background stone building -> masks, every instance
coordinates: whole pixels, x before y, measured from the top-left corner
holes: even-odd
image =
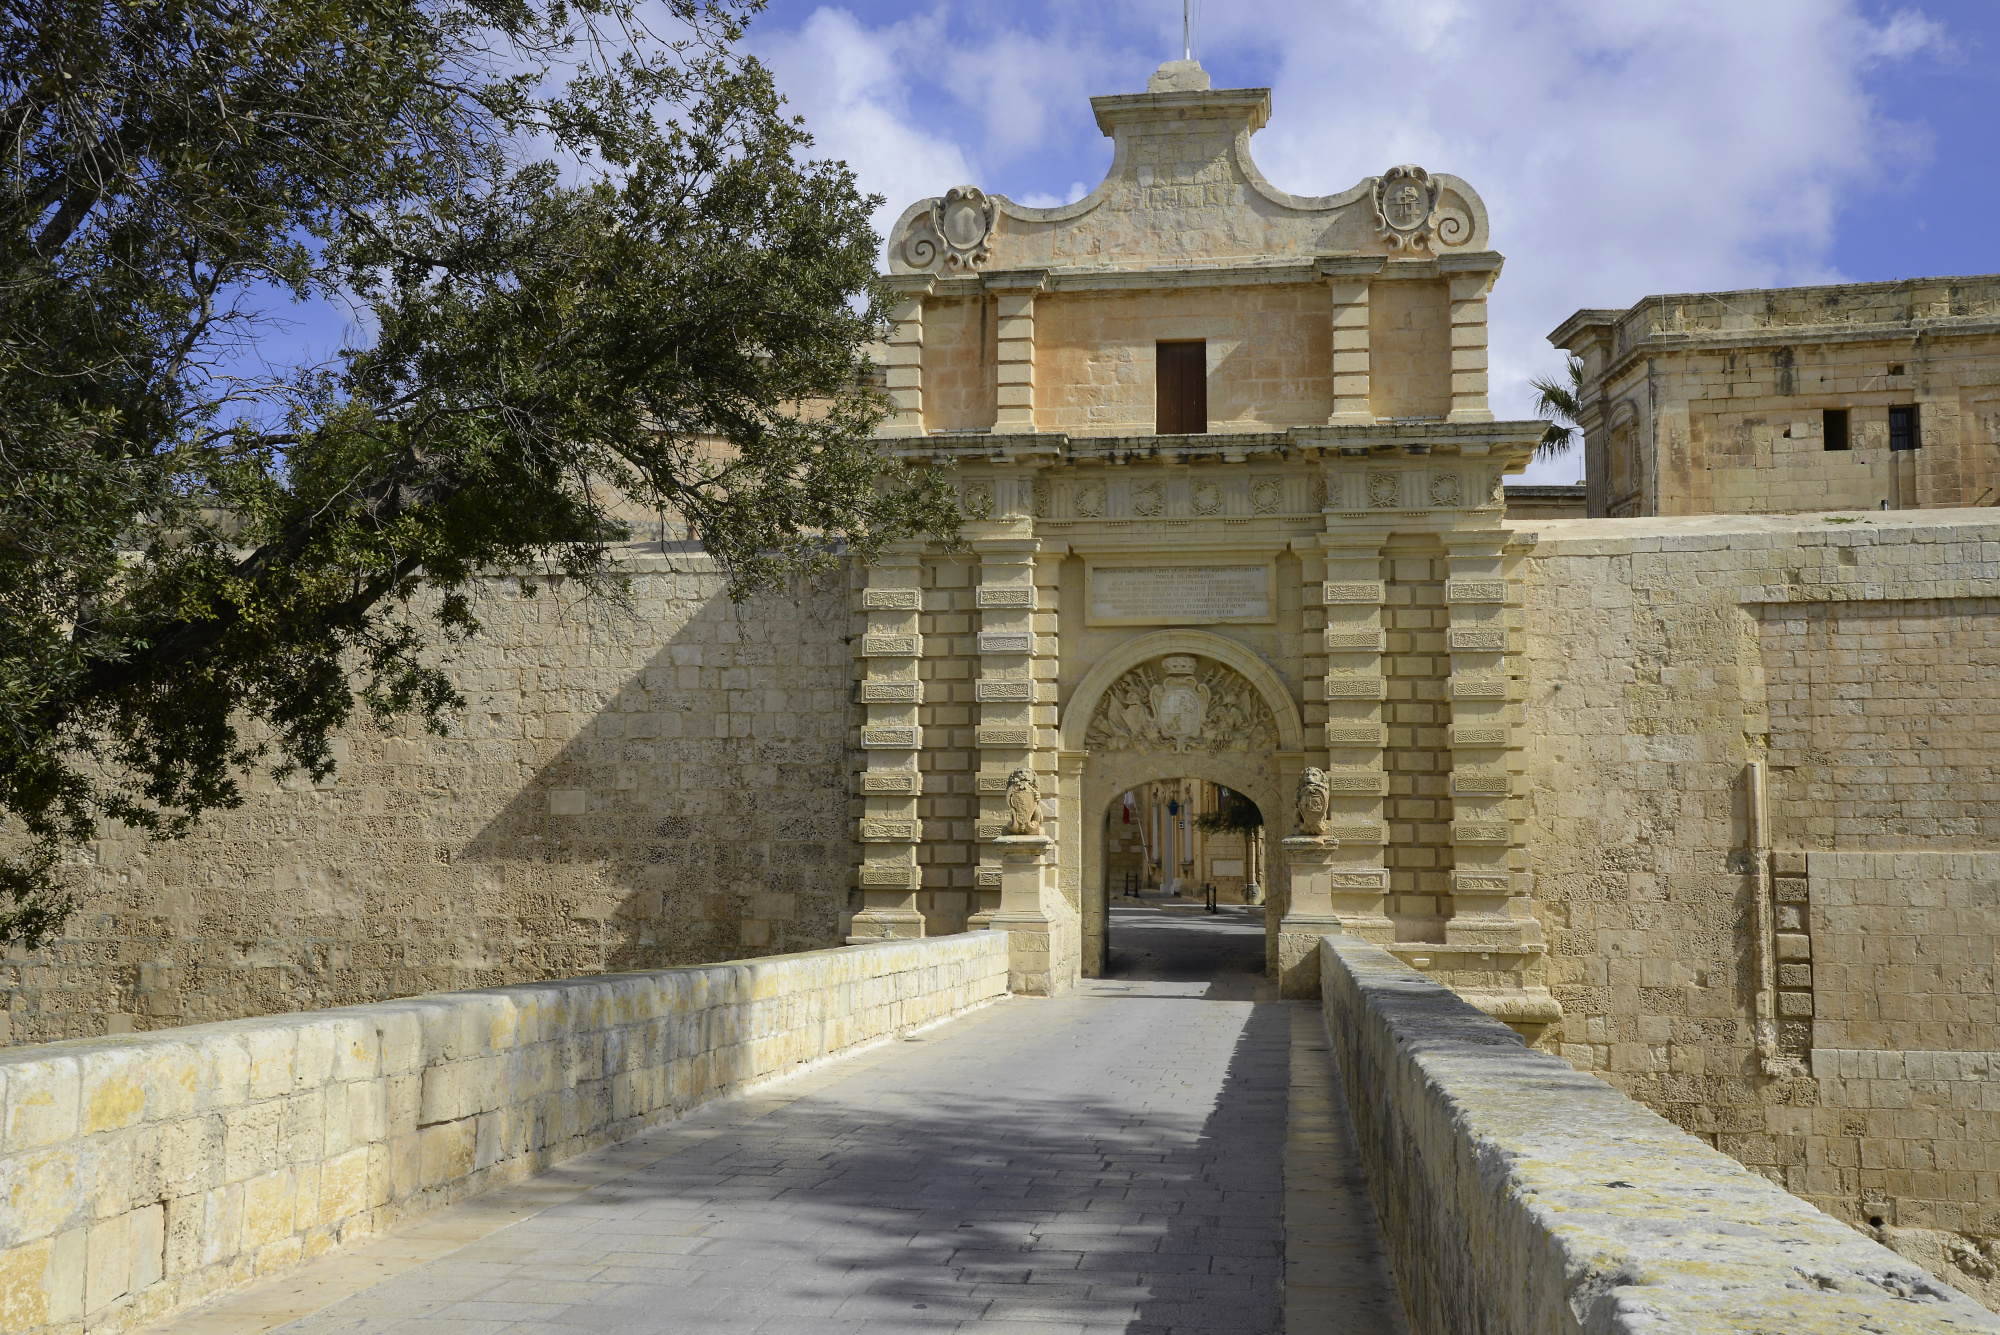
[[[1929,508],[2000,505],[2000,275],[1648,297],[1625,310],[1579,310],[1548,337],[1584,361],[1581,428],[1590,516],[1681,515]]]

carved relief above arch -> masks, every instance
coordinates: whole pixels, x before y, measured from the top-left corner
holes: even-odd
[[[1122,752],[1245,752],[1298,751],[1303,745],[1303,729],[1295,703],[1283,679],[1254,653],[1232,640],[1200,631],[1172,630],[1136,637],[1098,663],[1078,684],[1061,722],[1062,749],[1104,755]]]
[[[1093,753],[1121,751],[1272,751],[1278,744],[1276,717],[1256,687],[1227,665],[1192,654],[1172,654],[1131,668],[1100,696],[1085,733],[1086,747]]]

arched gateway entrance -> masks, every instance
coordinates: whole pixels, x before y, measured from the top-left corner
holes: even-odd
[[[967,185],[909,206],[888,237],[890,318],[880,353],[891,414],[877,433],[882,450],[911,467],[951,466],[964,517],[962,548],[895,548],[859,569],[855,586],[857,877],[848,917],[855,942],[1003,926],[1022,955],[1016,990],[1059,990],[1103,959],[1103,813],[1119,792],[1150,781],[1197,778],[1248,794],[1267,816],[1267,921],[1278,930],[1295,894],[1288,951],[1349,920],[1463,990],[1518,994],[1540,985],[1543,944],[1531,911],[1520,712],[1523,672],[1518,585],[1500,483],[1527,464],[1545,424],[1495,421],[1486,401],[1486,298],[1502,268],[1479,195],[1462,179],[1404,163],[1327,196],[1293,197],[1264,179],[1248,148],[1271,111],[1268,89],[1213,89],[1197,66],[1173,63],[1138,93],[1092,99],[1098,123],[1116,142],[1110,175],[1083,200],[1037,210]],[[1292,833],[1292,790],[1306,766],[1324,771],[1327,814],[1318,844],[1294,846],[1295,888],[1279,846]],[[1025,833],[1009,811],[1040,811]]]
[[[1109,887],[1105,871],[1105,814],[1121,795],[1142,785],[1185,778],[1221,785],[1249,797],[1267,816],[1266,845],[1283,833],[1279,813],[1304,764],[1303,729],[1289,689],[1277,672],[1241,644],[1210,632],[1179,630],[1140,635],[1098,661],[1076,685],[1063,712],[1060,732],[1064,799],[1073,783],[1083,819],[1079,867],[1081,972],[1096,977],[1105,961]]]

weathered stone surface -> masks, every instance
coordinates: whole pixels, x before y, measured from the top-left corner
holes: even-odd
[[[1899,509],[1991,505],[2000,493],[2000,281],[1981,275],[1714,293],[1646,296],[1626,310],[1578,310],[1549,339],[1584,358],[1583,449],[1589,514],[1621,516]],[[1891,449],[1891,411],[1909,410],[1914,430],[1907,447]],[[1829,433],[1828,408],[1844,413],[1846,442],[1836,421]]]
[[[2000,1330],[2000,1319],[1905,1260],[1801,1202],[1592,1077],[1524,1046],[1517,1034],[1372,944],[1330,936],[1320,946],[1325,1013],[1399,1288],[1417,1332],[1800,1332]]]

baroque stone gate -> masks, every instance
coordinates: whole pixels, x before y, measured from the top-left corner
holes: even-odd
[[[900,550],[857,574],[860,887],[850,940],[1045,923],[1050,989],[1102,967],[1107,937],[1102,817],[1120,793],[1142,782],[1191,775],[1244,792],[1265,812],[1268,854],[1293,830],[1291,793],[1307,766],[1327,773],[1331,845],[1309,896],[1293,897],[1283,861],[1270,856],[1269,960],[1294,993],[1317,988],[1287,946],[1345,921],[1525,1029],[1552,1021],[1525,841],[1519,605],[1500,484],[1530,456],[1543,424],[1494,421],[1487,405],[1485,298],[1500,270],[1482,202],[1461,179],[1401,165],[1331,197],[1293,197],[1262,179],[1247,145],[1269,113],[1269,90],[1211,90],[1198,65],[1174,61],[1154,75],[1145,94],[1092,99],[1116,155],[1105,183],[1074,205],[1033,210],[967,185],[910,207],[891,233],[893,325],[884,357],[894,410],[883,444],[901,458],[953,467],[965,514],[964,551]],[[1006,842],[1008,775],[1023,768],[1037,775],[1052,852],[1044,861]]]

